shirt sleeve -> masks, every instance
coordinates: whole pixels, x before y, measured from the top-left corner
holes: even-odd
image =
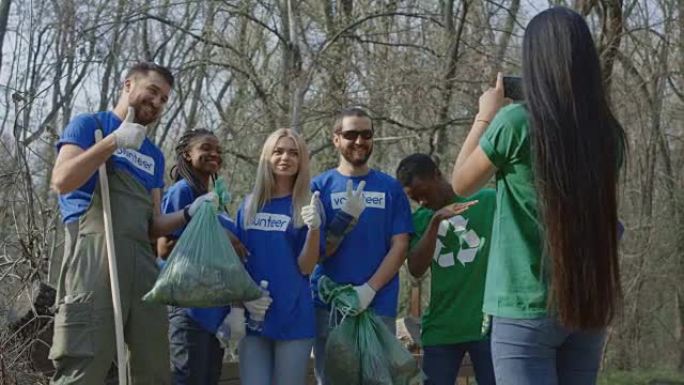
[[[56,145],[58,152],[61,148],[63,144],[68,144],[76,145],[85,150],[91,147],[95,142],[94,134],[97,127],[97,124],[93,114],[81,114],[72,119],[64,129],[62,134]]]
[[[312,179],[310,185],[311,192],[318,191],[320,191],[320,186],[318,182],[318,181],[317,177],[316,179]]]
[[[166,193],[162,199],[161,210],[162,214],[167,214],[179,211],[192,202],[193,198],[191,189],[175,183]],[[176,238],[179,238],[186,226],[184,226],[171,233],[170,235]]]
[[[407,196],[399,184],[395,181],[392,196],[393,194],[392,200],[393,204],[392,211],[392,216],[393,220],[392,225],[392,236],[399,234],[406,233],[412,234],[414,231],[410,207]]]
[[[424,215],[420,211],[416,211],[412,216],[412,221],[414,228],[414,232],[411,236],[409,250],[413,249],[417,245],[424,233],[426,228],[425,224],[425,220],[423,220]]]
[[[155,169],[155,176],[154,187],[162,189],[164,188],[164,179],[165,165],[165,161],[163,153],[159,151],[156,162]]]
[[[515,157],[522,141],[522,137],[520,127],[512,120],[517,118],[516,112],[511,108],[524,108],[518,105],[511,107],[507,107],[501,110],[490,124],[483,135],[480,140],[480,146],[495,167],[501,169],[509,163],[509,161]]]

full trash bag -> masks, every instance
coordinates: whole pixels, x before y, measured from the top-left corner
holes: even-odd
[[[327,337],[326,348],[325,375],[332,385],[418,385],[423,383],[424,376],[413,356],[400,343],[375,313],[371,310],[360,311],[357,296],[352,285],[338,285],[327,277],[323,276],[319,281],[318,286],[321,299],[331,305],[331,322],[334,326]]]
[[[217,213],[210,203],[205,203],[198,210],[179,238],[157,280],[152,290],[143,297],[143,301],[186,307],[210,307],[227,305],[237,301],[249,301],[259,298],[262,292],[247,272],[232,246],[223,228],[217,218]],[[217,191],[221,201],[226,195]]]

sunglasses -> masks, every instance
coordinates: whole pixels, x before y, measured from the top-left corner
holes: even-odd
[[[338,132],[339,135],[346,140],[355,141],[360,135],[363,140],[369,140],[373,138],[374,134],[373,130],[348,130],[344,131]]]

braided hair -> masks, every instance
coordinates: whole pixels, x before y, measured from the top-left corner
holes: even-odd
[[[203,136],[216,136],[213,132],[207,129],[199,128],[186,131],[179,140],[175,148],[176,164],[170,169],[170,177],[175,183],[181,179],[185,179],[197,197],[208,192],[208,187],[196,174],[190,161],[186,159],[185,155],[189,152],[192,145],[197,139]],[[218,175],[212,175],[214,181]]]

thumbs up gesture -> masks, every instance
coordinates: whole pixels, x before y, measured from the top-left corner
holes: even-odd
[[[321,205],[319,195],[321,194],[317,191],[312,194],[311,201],[309,205],[304,206],[301,211],[301,216],[304,223],[308,226],[310,230],[315,230],[320,228],[321,222],[321,214],[320,210]]]
[[[138,150],[141,146],[145,138],[146,132],[146,128],[142,125],[135,123],[135,112],[134,108],[129,106],[127,116],[118,128],[113,133],[118,148],[126,148]]]

